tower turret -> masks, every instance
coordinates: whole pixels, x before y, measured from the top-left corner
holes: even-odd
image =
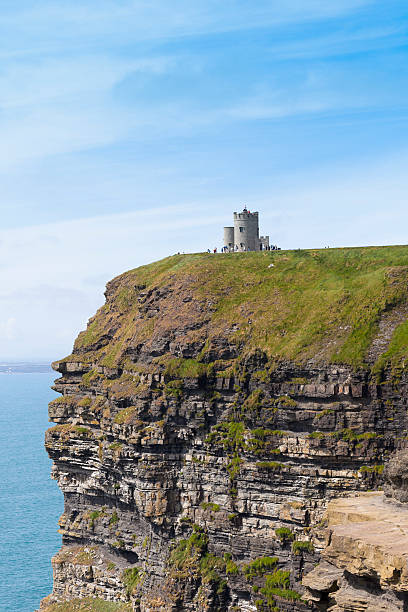
[[[259,217],[258,212],[251,213],[245,206],[241,213],[234,212],[234,247],[238,246],[239,251],[259,251]]]
[[[233,251],[235,246],[234,239],[234,227],[224,227],[224,244],[223,242],[224,247],[227,247],[228,251]]]

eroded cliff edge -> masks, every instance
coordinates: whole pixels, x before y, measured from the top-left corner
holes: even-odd
[[[61,374],[54,387],[63,395],[50,404],[50,419],[57,424],[46,433],[46,447],[53,461],[53,475],[64,493],[65,507],[60,523],[64,546],[53,560],[55,590],[42,606],[89,596],[120,603],[140,612],[182,610],[240,611],[369,610],[373,597],[403,611],[408,603],[404,588],[382,582],[375,570],[357,577],[351,568],[325,560],[341,574],[319,590],[312,573],[330,546],[330,522],[325,514],[329,501],[382,487],[384,466],[389,456],[405,448],[407,435],[407,379],[404,367],[408,333],[408,247],[211,255],[176,256],[119,276],[107,285],[106,302],[75,342],[73,354],[53,365]],[[333,594],[358,581],[362,597],[361,608]]]

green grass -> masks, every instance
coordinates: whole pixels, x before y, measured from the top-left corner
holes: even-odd
[[[311,541],[296,541],[292,543],[292,551],[293,551],[295,555],[299,555],[303,553],[304,552],[313,553],[314,551],[314,547]]]
[[[237,455],[233,456],[227,465],[227,470],[229,474],[230,480],[232,482],[236,479],[240,472],[242,463],[243,462],[241,458]]]
[[[197,557],[199,558],[203,556],[207,550],[208,541],[208,537],[204,530],[196,525],[193,525],[193,532],[189,538],[180,540],[175,549],[171,552],[170,559],[170,565],[182,570],[187,562],[191,557]]]
[[[80,426],[74,426],[75,428],[75,432],[81,436],[86,437],[92,437],[93,435],[92,431],[89,428]]]
[[[281,542],[289,541],[293,541],[295,537],[295,536],[291,529],[284,527],[279,528],[275,529],[275,533],[277,537],[281,540]]]
[[[374,439],[382,436],[378,436],[375,432],[368,432],[361,434],[357,435],[357,439],[359,440],[370,439]]]
[[[115,525],[119,522],[119,518],[116,510],[114,510],[109,520],[109,525]]]
[[[123,445],[121,442],[115,442],[111,444],[110,444],[108,448],[113,451],[120,451]]]
[[[177,580],[184,580],[191,577],[192,572],[196,571],[199,575],[203,584],[212,584],[215,588],[218,595],[222,595],[227,586],[226,580],[221,578],[220,573],[225,573],[229,562],[230,573],[235,573],[231,556],[222,558],[208,552],[207,548],[208,544],[208,536],[204,530],[197,525],[193,525],[193,531],[189,538],[180,540],[170,554],[169,562],[170,574]]]
[[[122,575],[122,581],[125,587],[126,592],[129,597],[134,593],[136,589],[142,578],[141,571],[139,567],[132,567],[134,568],[129,568],[124,571]]]
[[[315,439],[334,438],[338,440],[340,439],[346,442],[351,443],[358,441],[378,439],[382,437],[382,436],[373,432],[365,432],[358,435],[353,429],[348,428],[332,432],[327,432],[315,431],[311,433],[306,436],[310,439]]]
[[[92,511],[89,515],[89,525],[91,529],[93,529],[95,525],[95,521],[102,516],[104,516],[105,513],[102,511]]]
[[[132,418],[137,412],[137,408],[134,406],[130,406],[128,407],[123,409],[118,412],[114,418],[114,423],[122,425],[123,424],[128,424],[131,422]]]
[[[399,326],[395,331],[390,343],[386,352],[381,355],[374,367],[374,372],[381,378],[383,370],[389,364],[398,372],[405,367],[405,363],[408,356],[408,320]]]
[[[221,510],[221,506],[218,504],[210,502],[204,502],[202,503],[201,504],[201,508],[204,510],[209,510],[213,512],[218,512]]]
[[[274,601],[273,598],[274,596],[278,596],[291,601],[296,601],[301,599],[301,595],[297,592],[293,590],[289,589],[283,589],[275,587],[276,588],[266,586],[259,591],[267,597],[268,603],[270,600]]]
[[[374,473],[380,475],[383,473],[384,469],[384,465],[380,464],[381,465],[367,466],[363,466],[358,470],[362,473]]]
[[[262,461],[256,463],[256,467],[259,469],[265,469],[275,471],[279,471],[284,468],[285,468],[285,464],[281,463],[282,462],[268,461]]]
[[[284,395],[279,397],[274,400],[275,405],[290,408],[288,407],[293,407],[293,408],[297,406],[297,402],[287,395]]]
[[[58,397],[50,402],[49,405],[50,407],[62,405],[75,406],[77,403],[77,399],[75,396],[65,395],[67,396]],[[80,401],[79,405],[82,405]]]
[[[316,419],[320,419],[325,416],[329,415],[334,414],[334,410],[332,409],[325,409],[318,413],[317,413],[315,417]]]
[[[200,376],[205,371],[213,340],[235,325],[235,331],[229,334],[229,340],[238,346],[242,356],[261,348],[270,358],[272,363],[281,358],[304,362],[318,354],[322,362],[345,363],[357,367],[363,364],[367,350],[378,329],[378,322],[382,313],[408,300],[408,287],[406,280],[408,265],[408,247],[404,246],[376,247],[229,254],[216,256],[205,254],[178,255],[129,271],[113,280],[109,286],[110,301],[98,311],[85,332],[81,333],[75,345],[74,353],[79,354],[84,361],[114,366],[124,363],[127,358],[125,352],[128,343],[151,342],[185,322],[199,322],[210,316],[209,326],[204,325],[201,332],[196,329],[186,332],[187,340],[202,338],[206,347],[196,360],[175,360],[169,354],[164,369],[178,377]],[[404,323],[396,330],[386,353],[380,357],[375,367],[379,373],[389,364],[398,369],[408,356],[408,323]],[[140,306],[138,299],[141,285],[147,291],[168,285],[173,288],[173,292],[161,299],[160,314],[135,322]],[[96,348],[102,337],[110,333],[114,336],[109,345]],[[193,299],[186,302],[178,301],[186,290]],[[95,373],[84,376],[84,384],[91,384]],[[209,299],[212,303],[210,312],[205,306]],[[196,305],[201,302],[204,308],[198,310]]]
[[[317,431],[316,431],[309,433],[307,437],[310,439],[321,439],[325,438],[327,434],[326,434],[323,432]]]
[[[206,364],[198,362],[197,360],[193,359],[171,358],[173,359],[168,360],[165,366],[165,376],[170,377],[171,379],[182,378],[199,378],[207,373],[208,367]]]
[[[221,423],[214,426],[210,434],[207,436],[206,441],[209,444],[213,444],[222,445],[227,452],[238,453],[243,451],[246,447],[245,440],[244,441],[245,426],[244,422],[231,421]]]
[[[265,597],[266,601],[262,600],[257,600],[256,605],[258,611],[279,611],[280,608],[276,605],[275,596],[280,597],[290,601],[296,601],[301,599],[301,595],[297,592],[289,588],[290,584],[290,572],[288,571],[275,569],[271,574],[266,575],[263,588],[253,587],[253,591],[261,593]]]
[[[83,407],[90,407],[92,403],[92,399],[89,397],[85,397],[78,402],[78,406]]]
[[[263,399],[264,395],[262,390],[258,389],[250,394],[244,402],[242,408],[243,412],[247,413],[251,413],[260,410],[263,406]]]
[[[47,433],[53,434],[57,434],[61,440],[66,440],[72,437],[78,436],[82,438],[86,438],[91,439],[94,434],[89,428],[80,426],[72,425],[70,422],[65,424],[59,424],[52,427],[47,430]]]
[[[167,383],[164,390],[167,397],[173,397],[177,399],[180,399],[183,395],[183,391],[184,385],[183,380],[179,379],[174,379],[176,380],[172,380]]]
[[[87,387],[91,386],[93,382],[100,380],[101,377],[96,370],[92,369],[86,373],[82,376],[82,380],[83,386]]]
[[[262,576],[266,573],[274,570],[278,561],[278,557],[270,557],[267,556],[258,558],[243,566],[243,570],[245,577],[249,580],[256,576]]]
[[[238,575],[239,573],[239,568],[237,564],[232,560],[232,555],[229,553],[224,553],[223,557],[226,564],[225,570],[227,575],[229,574],[232,575]]]

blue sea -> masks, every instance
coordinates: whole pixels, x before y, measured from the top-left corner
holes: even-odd
[[[57,374],[49,373],[22,373],[0,374],[0,606],[0,612],[32,612],[38,608],[41,599],[52,591],[52,570],[50,560],[60,547],[62,539],[57,532],[57,520],[63,509],[63,497],[55,482],[50,479],[51,463],[44,448],[44,432],[49,427],[46,404],[57,395],[49,388]]]

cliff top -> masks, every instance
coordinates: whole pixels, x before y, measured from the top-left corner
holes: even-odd
[[[272,360],[289,359],[300,362],[311,361],[373,367],[379,373],[388,363],[395,367],[408,353],[408,283],[408,246],[322,249],[250,253],[176,255],[124,273],[108,283],[105,304],[89,322],[87,329],[79,335],[74,347],[74,355],[64,360],[100,364],[108,367],[129,366],[148,367],[155,363],[167,367],[175,360],[182,364],[185,376],[198,374],[204,365],[214,361],[223,371],[239,354],[241,358],[259,348]]]

